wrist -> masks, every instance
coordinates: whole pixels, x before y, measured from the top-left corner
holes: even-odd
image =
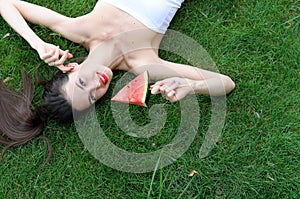
[[[36,39],[30,42],[29,43],[31,47],[37,51],[38,51],[38,49],[44,45],[44,41],[39,38],[36,38]]]
[[[203,81],[195,80],[190,80],[189,85],[190,83],[191,88],[192,88],[189,94],[194,94],[201,93],[200,91],[202,90],[203,86]]]

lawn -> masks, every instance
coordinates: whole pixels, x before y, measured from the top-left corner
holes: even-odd
[[[171,24],[170,29],[175,30],[193,39],[207,51],[214,61],[219,71],[232,77],[236,84],[236,89],[226,97],[226,120],[217,144],[207,157],[200,159],[198,155],[211,121],[212,111],[211,99],[207,96],[196,96],[199,108],[195,109],[201,114],[196,135],[188,149],[178,160],[163,168],[144,173],[125,172],[110,167],[98,161],[88,150],[81,140],[74,124],[63,126],[50,121],[45,129],[44,133],[52,142],[55,151],[52,161],[43,167],[43,162],[47,156],[47,145],[41,140],[36,139],[23,146],[9,149],[0,164],[0,198],[300,198],[300,57],[300,0],[276,0],[244,1],[214,0],[210,1],[198,0],[186,0]],[[150,96],[148,108],[130,106],[130,116],[137,125],[142,126],[149,123],[149,110],[152,105],[159,104],[164,106],[167,121],[161,132],[149,138],[136,138],[123,132],[114,119],[110,101],[114,86],[123,73],[117,72],[113,81],[113,86],[96,106],[96,110],[98,121],[108,139],[118,147],[131,152],[144,153],[155,151],[170,143],[176,135],[180,121],[180,104],[167,102],[159,96]],[[6,83],[9,88],[21,89],[21,67],[34,79],[38,67],[42,66],[41,74],[47,78],[57,72],[54,68],[50,68],[41,62],[36,52],[0,18],[0,79],[13,78]],[[97,1],[63,1],[29,0],[73,17],[89,12]],[[83,57],[88,54],[83,48],[40,26],[31,25],[37,34],[46,41],[70,50],[77,57]],[[165,59],[184,63],[188,61],[171,53],[161,51],[161,56]],[[41,100],[42,88],[35,83],[36,88],[33,106],[37,106]],[[188,176],[193,170],[198,171],[194,176]]]

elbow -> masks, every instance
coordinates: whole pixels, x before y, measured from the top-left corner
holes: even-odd
[[[235,86],[235,82],[228,76],[223,76],[223,82],[225,90],[225,93],[228,94],[232,92],[234,90]]]

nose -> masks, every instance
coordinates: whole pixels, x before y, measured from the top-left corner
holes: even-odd
[[[101,87],[101,83],[98,81],[96,81],[96,89],[100,88]]]
[[[90,83],[86,86],[86,90],[89,92],[93,92],[102,87],[101,83],[99,81],[95,80],[94,81],[90,81]]]

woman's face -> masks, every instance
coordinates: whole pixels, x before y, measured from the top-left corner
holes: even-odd
[[[113,74],[110,68],[103,66],[99,66],[77,65],[74,71],[69,73],[69,81],[65,84],[64,88],[63,88],[66,94],[66,98],[71,102],[73,108],[79,111],[87,108],[93,104],[99,99],[107,92],[110,82],[112,78]]]

